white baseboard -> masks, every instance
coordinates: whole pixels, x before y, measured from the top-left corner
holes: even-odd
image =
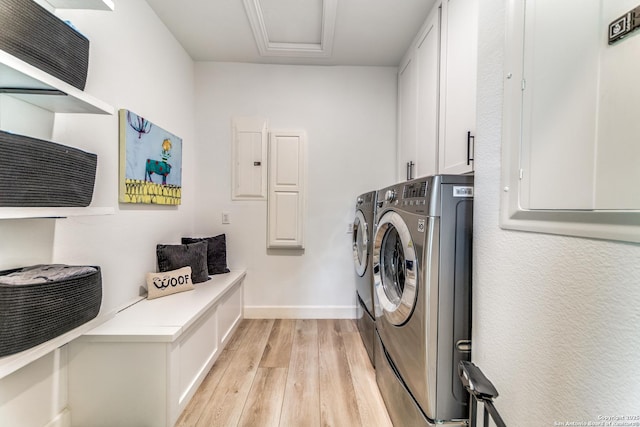
[[[244,317],[248,319],[353,319],[357,318],[356,313],[356,306],[244,306]]]
[[[71,414],[68,408],[65,408],[53,419],[44,426],[47,427],[71,427]]]

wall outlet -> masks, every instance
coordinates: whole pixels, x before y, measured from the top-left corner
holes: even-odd
[[[222,224],[230,224],[230,216],[229,212],[222,212]]]
[[[352,234],[353,232],[353,223],[348,223],[347,229],[346,232],[348,234]]]

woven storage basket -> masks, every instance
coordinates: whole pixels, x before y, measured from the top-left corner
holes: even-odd
[[[0,0],[0,48],[14,56],[68,83],[81,90],[85,87],[87,75],[89,58],[89,43],[88,39],[32,0]]]
[[[7,207],[84,207],[89,205],[92,200],[97,162],[97,156],[74,148],[51,142],[0,131],[0,206]]]
[[[54,338],[83,324],[96,317],[100,309],[102,297],[102,284],[100,267],[95,266],[96,272],[54,282],[24,285],[12,285],[0,284],[0,357],[16,353],[25,350]],[[0,272],[0,276],[9,274],[20,269],[15,269]]]

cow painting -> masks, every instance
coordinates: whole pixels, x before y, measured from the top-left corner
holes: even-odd
[[[162,185],[166,185],[167,181],[167,177],[171,170],[171,165],[165,161],[161,161],[149,159],[147,159],[146,162],[145,183],[148,181],[153,182],[151,175],[155,173],[162,176]]]
[[[155,160],[151,159],[147,159],[146,161],[145,182],[149,181],[153,182],[151,175],[155,173],[162,176],[162,185],[167,185],[167,177],[171,170],[171,165],[167,161],[171,156],[172,143],[170,139],[166,138],[163,142],[161,147],[162,149],[161,153],[162,161]]]
[[[182,191],[182,139],[143,117],[124,109],[119,110],[120,162],[119,201],[123,203],[133,203],[171,205],[180,205]]]

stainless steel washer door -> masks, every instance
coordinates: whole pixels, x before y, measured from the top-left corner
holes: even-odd
[[[352,240],[354,261],[356,272],[361,278],[365,273],[367,266],[368,257],[370,256],[369,251],[369,246],[368,227],[362,211],[358,210],[353,224]]]
[[[416,300],[417,264],[414,246],[408,227],[398,213],[390,211],[383,215],[379,222],[374,241],[373,253],[374,277],[376,294],[384,316],[394,325],[398,326],[404,324],[409,318],[414,308]]]

